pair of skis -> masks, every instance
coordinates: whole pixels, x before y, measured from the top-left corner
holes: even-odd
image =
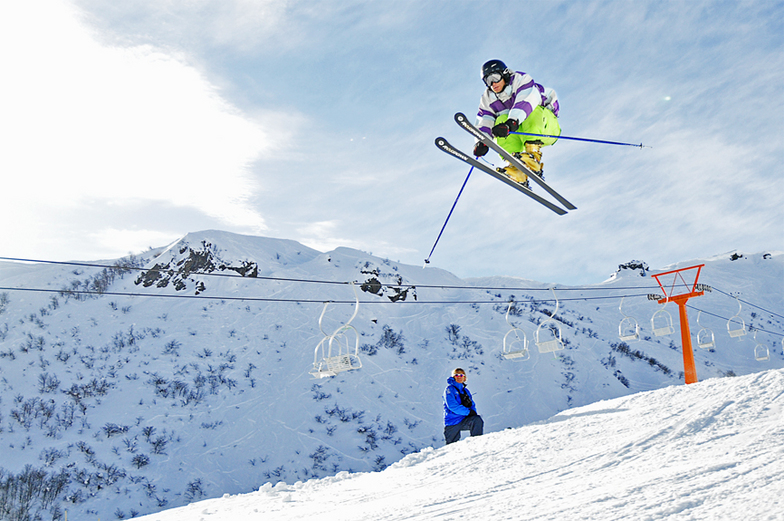
[[[547,184],[536,174],[517,158],[502,148],[489,136],[480,131],[477,127],[473,125],[463,113],[457,113],[454,120],[465,130],[492,149],[518,169],[527,174],[528,178],[538,184],[564,207],[569,210],[573,210],[577,208]],[[513,187],[559,215],[563,215],[567,213],[565,209],[535,193],[529,188],[519,183],[502,173],[453,147],[444,137],[438,137],[435,141],[436,146],[443,151]]]

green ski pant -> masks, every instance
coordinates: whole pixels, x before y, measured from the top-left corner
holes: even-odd
[[[561,134],[560,126],[556,117],[551,110],[538,105],[528,117],[521,123],[517,132],[530,133],[557,136]],[[510,134],[508,138],[496,138],[498,145],[511,153],[523,152],[525,149],[525,142],[538,142],[545,146],[554,144],[558,138],[547,138],[514,134]],[[502,123],[508,119],[508,114],[500,115],[496,120],[495,124]]]

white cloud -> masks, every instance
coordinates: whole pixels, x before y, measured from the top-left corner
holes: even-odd
[[[0,216],[7,222],[20,222],[19,231],[4,229],[5,240],[38,237],[53,229],[42,217],[57,219],[58,209],[75,209],[91,200],[163,202],[176,207],[194,208],[224,224],[256,232],[265,230],[264,218],[246,202],[259,188],[249,173],[249,166],[261,153],[276,146],[272,135],[234,109],[194,67],[187,65],[181,57],[167,55],[147,45],[125,48],[103,46],[95,41],[79,21],[77,12],[65,3],[52,0],[43,6],[39,3],[5,3],[0,10],[0,59],[4,64],[3,81],[0,85],[0,129],[4,150],[0,157],[5,187],[0,196]]]

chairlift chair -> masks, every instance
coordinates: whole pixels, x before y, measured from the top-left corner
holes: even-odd
[[[704,328],[698,331],[697,338],[698,347],[704,349],[712,349],[715,345],[715,340],[713,332],[710,329]]]
[[[769,350],[767,346],[761,343],[756,341],[756,335],[757,331],[755,329],[754,334],[754,339],[756,343],[754,349],[755,359],[758,361],[767,361],[770,359],[770,355]]]
[[[700,318],[702,311],[700,310],[698,314],[697,323],[702,327],[699,331],[697,335],[697,343],[699,348],[705,349],[709,349],[715,347],[715,341],[713,332],[710,329],[706,328],[700,324]]]
[[[742,317],[739,316],[742,307],[739,298],[735,297],[738,303],[739,309],[737,313],[727,321],[727,329],[729,336],[735,338],[740,337],[746,334],[745,322]]]
[[[661,336],[672,334],[675,329],[673,323],[672,317],[666,309],[666,307],[669,301],[668,299],[663,308],[656,311],[651,318],[651,325],[654,335]]]
[[[528,340],[525,331],[513,325],[509,320],[510,311],[514,302],[510,301],[506,315],[506,320],[511,328],[506,334],[503,339],[503,349],[502,353],[503,357],[509,360],[525,361],[530,359],[530,353],[528,349]],[[513,339],[509,339],[511,334],[515,335]],[[522,333],[522,338],[519,337]]]
[[[349,325],[341,332],[333,336],[322,339],[315,351],[313,367],[309,373],[316,378],[322,378],[335,376],[341,372],[351,370],[358,369],[362,367],[361,361],[358,356],[358,336],[354,327]],[[344,332],[351,330],[355,333],[355,344],[353,354],[351,351],[349,341]]]
[[[742,317],[736,315],[730,318],[727,323],[727,329],[729,336],[735,338],[740,337],[746,334],[745,322]]]
[[[362,367],[361,361],[358,355],[359,343],[359,335],[356,329],[350,324],[358,314],[359,300],[355,285],[352,281],[351,285],[355,295],[355,307],[353,315],[346,323],[340,326],[331,334],[326,333],[323,328],[323,319],[330,302],[325,302],[319,320],[319,328],[324,336],[315,348],[313,368],[308,372],[316,378],[332,377],[344,371],[358,369]],[[352,353],[349,337],[351,331],[354,336],[354,347]]]
[[[635,318],[627,315],[622,310],[623,301],[625,297],[622,297],[619,307],[619,311],[624,317],[619,324],[618,332],[620,340],[625,341],[632,341],[639,340],[639,333],[640,329],[639,324]]]
[[[525,332],[516,328],[511,330],[504,336],[503,343],[503,354],[504,358],[511,360],[525,361],[530,359],[530,352],[528,349],[528,340]],[[514,340],[508,341],[509,334],[514,334]],[[521,339],[519,333],[523,334]]]
[[[755,359],[758,361],[768,361],[770,358],[769,350],[768,347],[760,343],[755,346]]]
[[[553,317],[557,314],[559,307],[559,301],[555,295],[554,287],[551,289],[556,300],[556,306],[555,310],[551,316],[540,323],[534,335],[535,342],[540,353],[554,352],[565,348],[562,338],[561,329]],[[546,330],[550,333],[545,335],[544,340],[541,333]]]
[[[728,320],[727,327],[728,332],[729,336],[734,338],[742,336],[746,334],[745,325],[745,321],[741,317],[735,316]]]

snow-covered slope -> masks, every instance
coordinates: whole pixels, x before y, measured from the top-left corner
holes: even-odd
[[[688,386],[676,386],[596,403],[563,412],[546,421],[470,439],[439,449],[428,448],[408,456],[382,472],[350,474],[343,472],[334,477],[291,484],[263,485],[257,492],[211,500],[143,517],[145,521],[233,521],[238,519],[293,520],[349,520],[512,519],[516,520],[699,519],[782,519],[784,419],[784,370],[774,370],[731,379],[715,379]]]
[[[532,343],[528,361],[508,361],[501,356],[502,340],[513,324],[532,341],[538,325],[556,310],[550,285],[509,277],[462,280],[443,270],[404,265],[344,247],[324,254],[291,241],[205,231],[137,257],[97,263],[114,268],[0,261],[0,484],[7,490],[24,483],[47,485],[53,497],[35,507],[49,513],[67,510],[72,519],[93,514],[103,519],[131,517],[211,497],[253,491],[266,483],[293,482],[350,472],[381,470],[411,453],[443,445],[441,395],[450,369],[463,366],[489,433],[531,424],[570,408],[644,391],[683,383],[679,335],[653,336],[649,318],[660,306],[645,297],[659,290],[642,263],[627,263],[608,280],[590,287],[555,289],[559,302],[556,317],[566,348],[556,354],[539,352]],[[740,254],[734,252],[711,259],[681,263],[679,267],[705,262],[700,281],[717,289],[689,302],[693,335],[700,326],[713,329],[716,347],[694,350],[700,380],[784,367],[780,340],[784,334],[784,253]],[[314,381],[310,374],[318,342],[352,317],[355,295],[352,280],[362,302],[352,324],[359,333],[361,369]],[[642,340],[623,344],[618,338],[620,296],[625,314],[638,318]],[[726,331],[727,319],[738,313],[757,333],[730,339]],[[768,349],[771,359],[762,363],[753,356],[757,342]],[[325,301],[331,301],[320,329],[318,321]],[[509,324],[505,318],[510,299],[514,301]],[[697,326],[696,309],[705,310]]]

